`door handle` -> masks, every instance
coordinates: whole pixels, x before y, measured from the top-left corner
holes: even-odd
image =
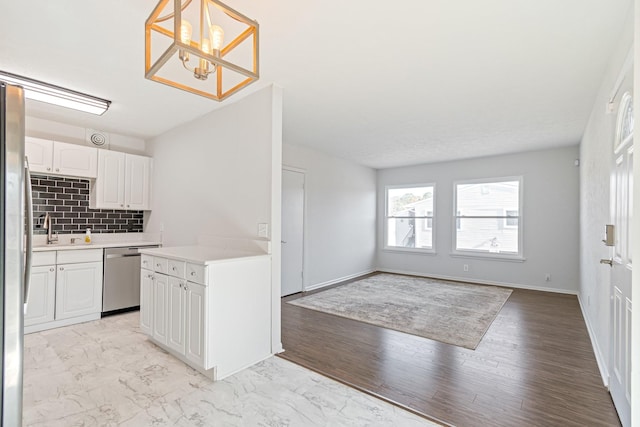
[[[281,240],[281,244],[285,244],[288,242]]]
[[[613,260],[611,259],[601,259],[600,262],[602,264],[608,264],[611,268],[613,265]]]

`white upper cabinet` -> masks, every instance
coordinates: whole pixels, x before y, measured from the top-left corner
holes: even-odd
[[[30,171],[38,173],[52,174],[90,178],[95,178],[97,174],[97,162],[98,148],[30,137],[25,137],[25,152],[29,161]]]
[[[99,150],[98,155],[98,175],[93,189],[95,193],[95,203],[97,208],[112,209],[124,209],[125,205],[125,153],[106,150]]]
[[[127,154],[125,156],[125,204],[126,209],[137,210],[146,210],[150,209],[150,194],[151,186],[150,182],[152,161],[149,157]]]
[[[151,158],[147,157],[106,150],[98,150],[98,171],[96,181],[92,188],[90,200],[92,208],[138,210],[150,210],[150,196]]]
[[[97,162],[98,148],[54,141],[53,150],[53,171],[58,174],[94,178],[97,176]]]
[[[52,172],[53,162],[53,141],[38,138],[26,137],[25,140],[25,153],[28,159],[29,165],[30,172],[50,173]]]

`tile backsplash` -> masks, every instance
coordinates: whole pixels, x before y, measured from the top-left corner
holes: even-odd
[[[90,180],[51,176],[32,175],[31,181],[33,196],[34,234],[46,234],[48,230],[41,228],[47,211],[53,219],[53,232],[64,233],[84,233],[87,228],[91,228],[92,233],[106,233],[143,232],[143,211],[132,211],[89,208]]]

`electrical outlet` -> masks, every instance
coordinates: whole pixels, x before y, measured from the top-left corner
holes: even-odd
[[[469,270],[469,266],[468,264],[464,264],[463,267],[463,271],[468,272]]]
[[[258,237],[267,238],[269,237],[269,228],[267,223],[259,223],[258,226]]]
[[[545,277],[545,281],[548,282],[552,281],[551,280],[551,276],[548,272]]]

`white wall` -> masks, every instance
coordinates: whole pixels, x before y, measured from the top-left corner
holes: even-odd
[[[271,224],[272,191],[271,186],[272,163],[273,89],[268,87],[237,102],[173,129],[151,140],[148,149],[154,159],[152,210],[149,216],[146,231],[156,232],[163,231],[164,245],[180,245],[197,244],[199,236],[210,235],[223,237],[257,239],[258,222]]]
[[[376,211],[376,174],[375,170],[304,147],[283,144],[283,165],[294,167],[305,170],[305,195],[304,286],[307,290],[337,282],[375,270],[375,251],[376,237],[375,233]]]
[[[378,266],[380,270],[514,286],[569,293],[576,293],[578,289],[578,216],[579,172],[574,162],[578,157],[578,146],[475,159],[378,170]],[[524,262],[518,262],[451,256],[453,237],[453,182],[459,180],[519,176],[523,177],[524,210],[521,215],[524,229]],[[385,186],[435,182],[435,255],[420,254],[383,250]],[[463,272],[463,264],[469,265],[469,272]],[[551,281],[545,282],[546,274],[551,274]]]
[[[610,257],[610,249],[604,246],[602,242],[605,224],[610,223],[610,172],[612,161],[612,149],[616,114],[606,114],[605,109],[632,43],[633,25],[631,14],[626,24],[620,41],[610,60],[610,65],[605,74],[580,145],[581,166],[580,171],[580,203],[581,207],[580,222],[580,272],[581,278],[579,292],[580,301],[604,381],[608,382],[608,371],[610,344],[610,333],[609,329],[610,315],[610,267],[600,264],[598,260]]]
[[[39,118],[27,116],[25,123],[25,131],[27,136],[57,140],[65,142],[86,145],[86,139],[87,128]],[[146,146],[144,139],[121,134],[102,132],[96,128],[96,130],[108,136],[109,140],[109,149],[119,151],[135,154],[145,154]]]
[[[163,232],[163,242],[165,246],[197,244],[200,236],[211,236],[242,239],[257,239],[258,223],[271,224],[271,240],[280,242],[280,197],[282,114],[282,90],[271,85],[243,99],[176,128],[150,141],[148,150],[154,159],[152,206],[145,228],[147,232]],[[281,352],[280,324],[280,243],[272,247],[272,352]]]

